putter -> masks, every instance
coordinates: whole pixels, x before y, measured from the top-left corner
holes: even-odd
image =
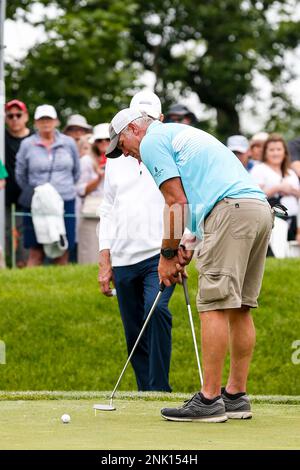
[[[150,310],[141,330],[131,351],[126,362],[122,371],[112,392],[110,396],[110,404],[95,404],[93,407],[95,411],[95,416],[98,411],[112,411],[116,409],[113,403],[114,396],[123,376],[128,365],[142,336],[151,317],[156,307],[165,288],[165,284],[161,283],[159,289],[159,291]]]
[[[203,379],[200,361],[195,333],[194,325],[193,321],[191,308],[187,283],[187,278],[183,276],[182,277],[182,283],[187,307],[189,318],[192,334],[194,345],[197,363],[201,387],[203,386]]]

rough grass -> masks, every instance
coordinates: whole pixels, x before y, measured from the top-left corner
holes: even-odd
[[[0,339],[6,343],[6,365],[0,365],[0,389],[5,391],[20,390],[83,390],[112,390],[126,360],[125,340],[116,298],[107,299],[98,293],[96,266],[70,266],[61,268],[49,267],[24,270],[4,270],[0,272]],[[254,314],[257,331],[257,344],[252,364],[249,381],[250,394],[300,395],[300,364],[293,364],[291,358],[294,351],[292,347],[293,342],[300,339],[300,260],[268,260],[260,302],[260,307]],[[190,329],[182,289],[177,285],[171,304],[173,316],[173,348],[171,370],[171,382],[174,392],[191,392],[199,388],[199,382]],[[120,390],[136,390],[133,372],[130,367],[122,380]],[[197,286],[196,270],[191,265],[189,283],[191,300],[195,298]],[[193,309],[197,334],[199,337],[199,322],[193,300]]]

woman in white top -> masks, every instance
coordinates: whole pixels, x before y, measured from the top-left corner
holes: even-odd
[[[97,226],[99,222],[99,211],[104,191],[104,179],[106,159],[105,154],[106,147],[109,145],[109,140],[108,125],[103,124],[95,127],[93,135],[91,139],[93,143],[88,152],[80,158],[80,163],[81,175],[77,185],[77,192],[81,199],[80,221],[78,229],[78,262],[81,264],[98,263],[99,250],[98,245]],[[105,147],[103,152],[102,146]]]
[[[264,191],[271,206],[277,203],[281,203],[287,208],[289,216],[288,220],[289,226],[288,240],[294,240],[296,237],[296,220],[299,208],[300,187],[298,177],[294,171],[290,168],[290,161],[287,146],[283,138],[277,134],[271,134],[266,141],[263,150],[262,163],[253,167],[250,174]]]

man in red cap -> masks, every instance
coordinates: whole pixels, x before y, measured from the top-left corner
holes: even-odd
[[[16,99],[14,99],[6,103],[5,108],[5,119],[6,123],[5,138],[5,165],[8,173],[8,177],[6,181],[5,195],[6,215],[6,252],[7,254],[11,253],[12,230],[11,223],[11,204],[17,204],[20,193],[20,189],[15,180],[15,173],[16,155],[19,149],[21,142],[33,132],[27,127],[27,124],[29,117],[25,103]],[[23,244],[19,238],[17,245],[17,265],[20,266],[25,265],[25,255]],[[17,235],[21,233],[21,220],[20,218],[16,220]]]

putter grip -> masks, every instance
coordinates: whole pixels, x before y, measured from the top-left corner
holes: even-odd
[[[162,292],[163,292],[166,286],[165,285],[162,281],[159,286],[159,291]]]
[[[185,298],[187,306],[188,305],[190,305],[190,302],[188,289],[187,282],[187,278],[183,276],[182,279],[182,283],[184,291]]]

